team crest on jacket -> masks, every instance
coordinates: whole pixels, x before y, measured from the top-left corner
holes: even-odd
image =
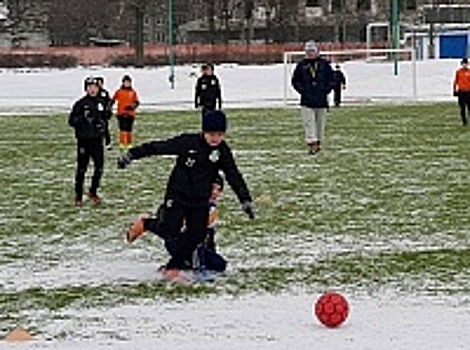
[[[213,162],[217,162],[219,160],[220,154],[219,150],[214,150],[210,153],[209,158],[209,160]]]
[[[196,161],[195,159],[191,158],[187,158],[186,162],[185,163],[186,166],[189,167],[193,167]]]
[[[98,103],[97,107],[98,111],[103,111],[104,109],[103,105],[100,103]]]

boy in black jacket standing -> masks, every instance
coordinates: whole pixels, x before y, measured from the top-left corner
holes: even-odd
[[[75,135],[77,142],[77,166],[75,178],[75,204],[80,207],[83,203],[83,186],[90,157],[94,164],[94,171],[91,185],[89,189],[88,197],[96,204],[101,204],[101,199],[97,193],[102,175],[104,163],[104,159],[103,140],[107,123],[106,109],[105,102],[98,96],[99,92],[99,82],[94,78],[87,78],[84,83],[86,95],[77,101],[73,107],[68,120],[69,125],[75,129]]]
[[[209,213],[209,200],[211,196],[213,181],[220,170],[224,172],[229,184],[236,194],[245,212],[253,219],[254,215],[254,206],[247,185],[237,167],[230,148],[224,140],[227,124],[225,114],[221,111],[210,111],[202,116],[202,133],[183,134],[167,140],[149,142],[133,148],[118,159],[118,168],[125,168],[131,161],[153,155],[177,155],[176,163],[168,181],[164,201],[165,208],[163,221],[166,226],[163,230],[153,226],[159,223],[153,219],[141,216],[128,233],[128,240],[132,241],[146,231],[159,232],[164,232],[169,238],[178,236],[184,224],[190,233],[185,239],[180,241],[167,265],[167,269],[184,269],[191,266],[190,261],[193,252],[206,236]]]
[[[214,68],[212,64],[206,64],[201,67],[202,75],[198,79],[196,84],[195,93],[195,108],[202,107],[202,114],[204,114],[208,111],[211,111],[216,109],[220,110],[222,106],[221,89],[219,81],[217,77],[214,73]]]

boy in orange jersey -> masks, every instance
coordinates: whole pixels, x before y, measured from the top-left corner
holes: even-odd
[[[463,125],[466,126],[468,122],[467,119],[467,111],[470,111],[470,70],[468,66],[468,58],[463,58],[461,62],[461,67],[456,71],[453,85],[454,95],[458,97],[458,102],[460,109],[460,113]]]
[[[136,110],[140,102],[137,93],[132,86],[132,80],[130,76],[126,75],[122,79],[122,85],[114,94],[112,99],[114,104],[117,100],[117,114],[119,130],[119,146],[121,151],[125,151],[132,147],[133,139],[133,133],[132,135],[134,121],[136,114]]]

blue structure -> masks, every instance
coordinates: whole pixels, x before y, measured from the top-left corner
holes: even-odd
[[[434,51],[432,56],[436,58],[451,58],[460,59],[464,57],[470,57],[470,28],[465,30],[459,29],[449,29],[439,28],[434,34]],[[431,56],[429,51],[431,46],[430,44],[429,29],[420,29],[419,31],[409,32],[405,33],[405,42],[410,43],[413,39],[416,41],[417,53],[417,59],[426,59]]]
[[[449,32],[439,34],[439,58],[460,58],[467,57],[469,50],[470,36],[469,32]]]

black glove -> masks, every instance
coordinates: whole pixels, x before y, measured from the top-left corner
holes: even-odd
[[[120,169],[124,169],[124,168],[131,163],[132,159],[130,154],[128,153],[126,153],[124,154],[118,158],[117,163],[118,168]]]
[[[254,203],[249,201],[246,201],[242,203],[242,210],[248,215],[250,219],[254,219],[255,217],[255,207]]]
[[[454,90],[453,95],[454,96],[456,97],[459,96],[459,92]]]

